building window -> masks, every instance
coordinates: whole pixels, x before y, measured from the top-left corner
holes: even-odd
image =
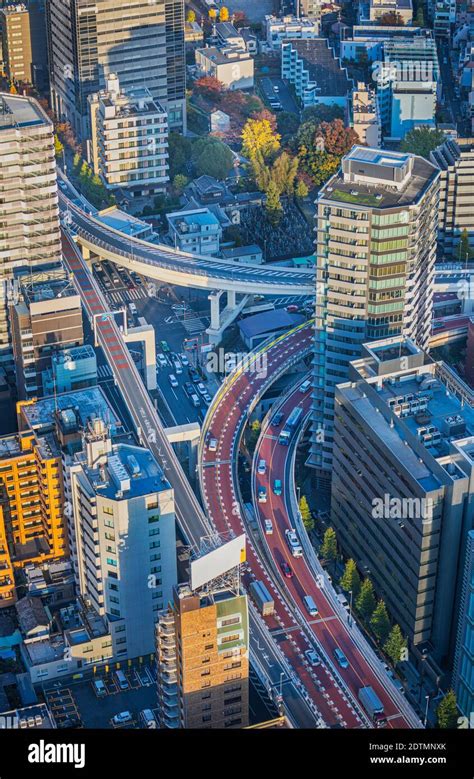
[[[206,669],[201,672],[201,677],[202,677],[210,675],[210,669]]]

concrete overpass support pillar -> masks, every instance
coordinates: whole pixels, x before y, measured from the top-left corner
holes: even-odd
[[[92,267],[91,252],[89,248],[83,245],[81,245],[81,254],[89,269],[90,270],[92,271]]]
[[[230,311],[230,309],[234,309],[236,306],[236,294],[235,290],[228,290],[227,293],[227,307]]]
[[[189,473],[190,478],[193,480],[196,478],[197,456],[198,452],[198,439],[193,439],[188,442]]]
[[[211,315],[211,319],[210,328],[217,331],[220,327],[220,299],[223,293],[222,289],[211,293],[208,297],[210,301]]]

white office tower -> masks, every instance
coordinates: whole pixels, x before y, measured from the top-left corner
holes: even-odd
[[[59,263],[61,256],[60,232],[54,147],[53,124],[38,103],[32,98],[0,93],[0,166],[1,170],[0,193],[0,276],[11,277],[15,268],[35,268]]]
[[[308,464],[318,469],[318,475],[326,484],[330,479],[332,457],[335,386],[347,380],[349,362],[359,357],[363,342],[402,334],[412,339],[423,349],[428,348],[431,323],[434,268],[438,219],[439,171],[426,160],[416,156],[355,146],[344,159],[341,168],[320,191],[317,202],[316,325],[313,372],[312,446]]]
[[[76,544],[74,559],[77,582],[81,594],[86,601],[90,601],[99,614],[106,617],[113,640],[113,652],[116,659],[140,657],[154,653],[154,624],[158,615],[172,597],[172,588],[177,583],[174,492],[152,454],[144,448],[123,444],[113,444],[105,424],[100,418],[90,421],[84,436],[82,453],[76,455],[69,474]]]

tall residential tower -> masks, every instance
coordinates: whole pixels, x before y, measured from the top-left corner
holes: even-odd
[[[343,160],[341,168],[320,191],[317,206],[316,328],[313,370],[313,437],[309,464],[316,468],[321,479],[329,482],[332,461],[335,386],[347,379],[349,362],[357,358],[365,341],[402,334],[413,339],[420,347],[427,348],[430,335],[439,190],[439,170],[421,157],[355,146]]]

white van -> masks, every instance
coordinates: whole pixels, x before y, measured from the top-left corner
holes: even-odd
[[[258,464],[258,474],[263,475],[265,474],[266,468],[266,461],[263,459],[261,459]]]
[[[310,616],[317,616],[318,612],[318,609],[311,595],[305,595],[303,599],[304,605],[307,611]]]
[[[119,670],[115,672],[115,675],[118,683],[121,690],[125,690],[129,689],[129,684],[123,671]]]
[[[305,380],[300,386],[299,391],[302,393],[306,393],[310,387],[311,385],[311,381],[309,380]]]
[[[103,681],[99,679],[100,680],[94,680],[93,684],[94,690],[98,698],[99,697],[104,697],[107,693],[105,685]]]

